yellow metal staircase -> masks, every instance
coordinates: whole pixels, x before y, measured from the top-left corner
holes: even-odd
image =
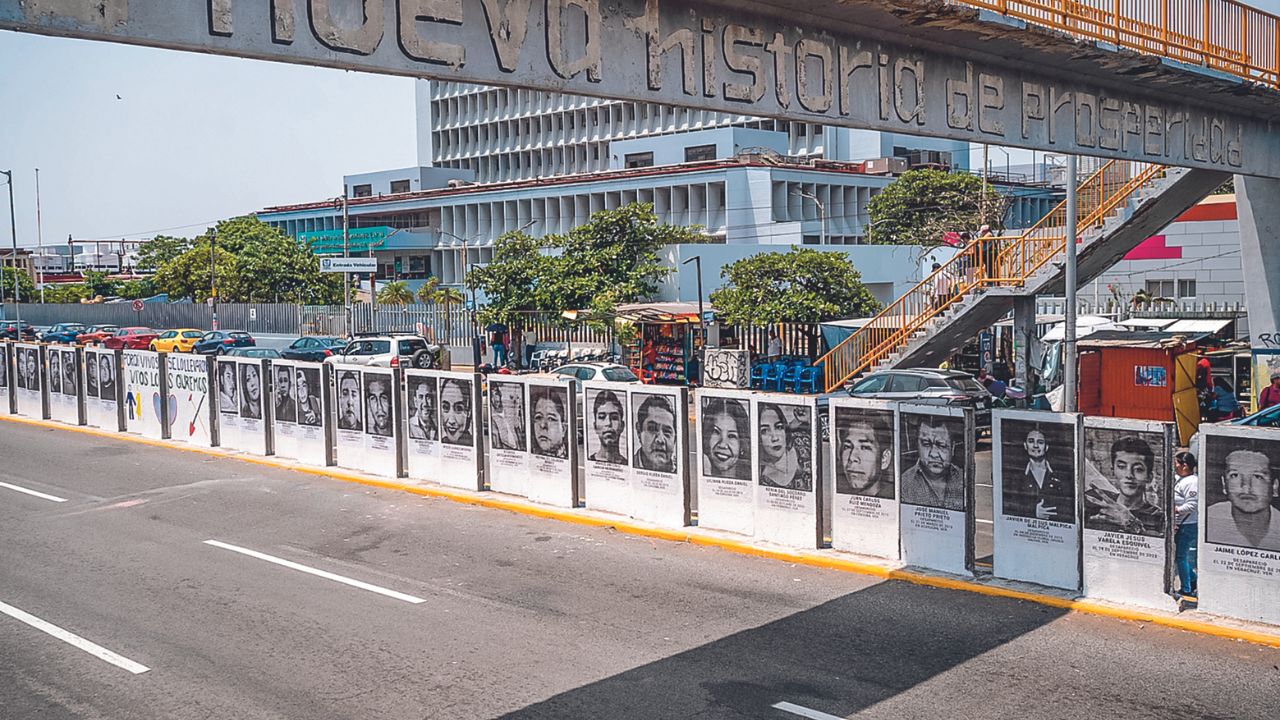
[[[1052,260],[1065,252],[1066,205],[1065,200],[1022,235],[984,238],[973,241],[948,261],[817,361],[823,369],[825,391],[829,393],[857,375],[890,359],[914,338],[928,331],[936,319],[975,295],[992,288],[1022,288]],[[1164,166],[1112,159],[1087,178],[1077,187],[1077,238],[1100,228],[1110,219],[1122,213],[1143,188],[1168,172]]]

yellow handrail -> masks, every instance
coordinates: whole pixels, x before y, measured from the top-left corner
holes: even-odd
[[[980,8],[1079,37],[1103,41],[1128,49],[1213,69],[1274,87],[1280,87],[1280,56],[1276,53],[1280,40],[1280,17],[1232,0],[1049,0],[947,0],[952,3]]]
[[[825,390],[829,392],[906,344],[918,330],[973,291],[995,286],[1020,287],[1047,262],[1065,249],[1066,204],[1065,200],[1020,236],[980,238],[970,243],[916,286],[889,305],[815,363],[823,368]],[[1161,166],[1111,159],[1077,187],[1077,237],[1103,224],[1119,206],[1166,168]]]

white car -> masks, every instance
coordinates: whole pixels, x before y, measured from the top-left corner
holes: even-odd
[[[403,367],[421,369],[440,368],[442,360],[442,346],[430,344],[420,336],[405,334],[380,335],[358,336],[341,349],[325,359],[324,363],[337,364],[362,365],[376,367]]]
[[[573,383],[575,390],[579,388],[582,381],[598,381],[627,382],[632,383],[639,382],[639,378],[626,366],[613,363],[591,362],[568,363],[553,370],[548,374]]]

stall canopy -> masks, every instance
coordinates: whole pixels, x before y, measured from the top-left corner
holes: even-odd
[[[621,305],[617,307],[616,314],[618,318],[637,323],[657,324],[664,323],[695,323],[699,321],[697,303],[679,302],[655,302],[653,303],[638,303]],[[704,303],[703,310],[710,313],[714,313],[714,308]]]
[[[878,319],[871,317],[828,321],[819,324],[823,340],[828,349],[835,347],[874,319],[878,327],[889,328],[901,327],[900,318],[896,316],[886,316]]]

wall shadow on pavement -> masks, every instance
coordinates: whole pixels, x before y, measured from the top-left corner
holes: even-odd
[[[844,718],[885,700],[1055,620],[1067,611],[1030,603],[912,585],[904,582],[884,582],[767,624],[741,632],[558,695],[502,716],[515,720],[651,720],[655,718],[794,718],[770,707],[779,701],[790,702]]]

